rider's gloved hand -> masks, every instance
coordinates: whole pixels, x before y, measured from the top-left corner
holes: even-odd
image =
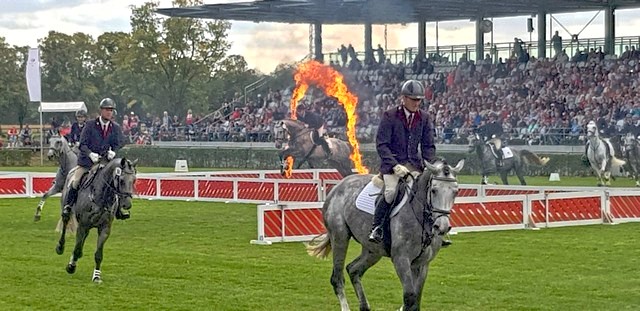
[[[116,153],[114,151],[110,150],[107,153],[107,158],[108,160],[112,160],[115,157]]]
[[[398,164],[393,167],[394,174],[402,178],[409,174],[411,174],[410,173],[409,169],[405,166],[400,164]]]
[[[97,163],[99,160],[100,156],[96,153],[91,152],[89,155],[89,157],[93,163]]]

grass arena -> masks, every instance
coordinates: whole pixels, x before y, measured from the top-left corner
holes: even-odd
[[[339,305],[329,282],[332,261],[308,257],[302,242],[274,243],[268,246],[251,245],[249,241],[257,239],[261,230],[264,238],[274,240],[305,240],[323,228],[316,228],[318,203],[332,185],[328,171],[300,171],[296,181],[277,179],[268,172],[207,172],[175,174],[160,168],[141,168],[131,219],[116,222],[106,247],[103,265],[104,284],[96,285],[90,283],[96,239],[95,231],[91,233],[76,273],[69,276],[64,270],[70,250],[60,257],[53,251],[58,237],[54,231],[59,215],[59,197],[48,199],[40,223],[32,220],[40,189],[45,187],[55,168],[44,168],[39,172],[31,172],[32,168],[1,168],[7,171],[0,175],[0,230],[5,238],[0,257],[0,310],[102,309],[122,310],[338,310]],[[544,177],[527,177],[530,187],[478,186],[479,176],[460,176],[464,197],[458,197],[452,220],[459,234],[452,236],[454,244],[440,253],[431,266],[424,294],[424,306],[430,310],[635,310],[640,304],[640,281],[638,277],[640,224],[632,222],[640,218],[640,193],[629,179],[619,177],[612,188],[594,188],[595,178],[562,178],[561,182],[550,182]],[[390,260],[384,259],[365,274],[363,281],[373,310],[396,310],[402,303],[402,290]],[[308,209],[298,217],[293,214],[277,223],[277,216],[289,209]],[[346,260],[351,261],[359,252],[360,246],[353,241]],[[348,298],[354,308],[357,300],[351,286],[347,285]],[[492,230],[486,233],[464,231]],[[273,203],[276,195],[280,206]],[[306,227],[296,222],[307,221]]]

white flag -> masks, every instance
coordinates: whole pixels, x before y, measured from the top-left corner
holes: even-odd
[[[41,80],[40,61],[39,48],[30,48],[29,50],[26,68],[26,79],[30,102],[41,102]]]

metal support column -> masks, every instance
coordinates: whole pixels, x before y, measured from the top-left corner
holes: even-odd
[[[364,40],[365,60],[365,64],[369,64],[374,61],[373,57],[372,42],[372,24],[368,22],[364,24]]]
[[[540,11],[537,16],[537,27],[538,49],[538,58],[546,58],[547,45],[546,34],[546,12]]]
[[[604,54],[614,54],[615,52],[614,48],[615,32],[615,7],[610,6],[605,9],[605,18],[604,22],[605,30],[605,39]]]
[[[323,62],[322,43],[322,24],[319,22],[315,22],[314,25],[314,59],[320,62]]]
[[[475,24],[476,32],[475,57],[476,61],[478,61],[484,59],[484,33],[482,25],[483,18],[481,17],[477,17]],[[468,54],[466,59],[471,60],[470,54],[469,56]]]
[[[426,57],[426,22],[421,20],[418,24],[418,56],[417,54],[418,59],[421,59]]]

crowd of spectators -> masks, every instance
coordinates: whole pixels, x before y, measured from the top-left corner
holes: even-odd
[[[360,62],[357,57],[348,62],[329,64],[345,75],[349,89],[359,97],[357,131],[361,142],[373,142],[382,112],[398,104],[399,87],[405,79],[414,78],[424,82],[426,88],[424,105],[433,117],[439,143],[467,143],[469,135],[488,121],[493,113],[502,125],[506,139],[527,144],[581,144],[584,139],[584,130],[589,120],[594,120],[605,135],[612,135],[632,125],[640,127],[640,99],[636,99],[640,88],[640,53],[632,46],[619,58],[604,55],[600,50],[583,50],[570,57],[561,49],[553,58],[541,59],[529,57],[525,50],[515,51],[510,59],[493,61],[488,54],[483,61],[473,62],[463,58],[456,64],[443,64],[427,59],[419,59],[411,64],[394,64],[384,59],[384,51],[378,50],[378,61]],[[240,97],[224,104],[222,111],[205,119],[189,112],[171,117],[165,112],[162,117],[147,116],[144,121],[138,120],[128,123],[132,133],[136,123],[145,124],[150,140],[247,141],[265,142],[272,140],[273,122],[290,116],[289,105],[292,88],[282,90],[270,90],[244,102]],[[301,102],[325,117],[328,132],[344,135],[347,117],[337,99],[325,95],[322,91],[312,88]],[[138,136],[132,134],[132,143]]]
[[[524,49],[516,50],[509,59],[492,60],[488,54],[484,60],[476,62],[462,58],[456,64],[444,63],[432,58],[417,59],[411,64],[393,64],[384,58],[384,52],[380,46],[377,51],[377,62],[372,54],[362,63],[350,48],[342,46],[340,53],[344,52],[341,62],[328,64],[344,74],[350,90],[358,96],[357,117],[357,134],[361,142],[373,142],[381,114],[399,103],[399,88],[406,79],[418,79],[425,84],[424,108],[430,112],[435,124],[438,143],[468,144],[468,137],[494,115],[503,128],[504,138],[524,144],[583,144],[586,124],[593,119],[605,135],[610,136],[632,127],[640,128],[640,52],[633,47],[629,48],[618,58],[606,55],[600,50],[583,50],[570,57],[562,49],[557,49],[554,58],[537,59],[528,55]],[[206,116],[194,114],[191,110],[184,112],[165,112],[160,116],[139,116],[131,112],[119,118],[125,135],[131,144],[149,144],[153,141],[185,140],[196,141],[271,142],[274,122],[290,116],[289,105],[292,87],[282,90],[271,90],[246,99],[239,96],[224,104],[220,110]],[[336,99],[325,95],[321,90],[311,88],[301,103],[323,116],[329,133],[343,136],[346,129],[346,114]]]

